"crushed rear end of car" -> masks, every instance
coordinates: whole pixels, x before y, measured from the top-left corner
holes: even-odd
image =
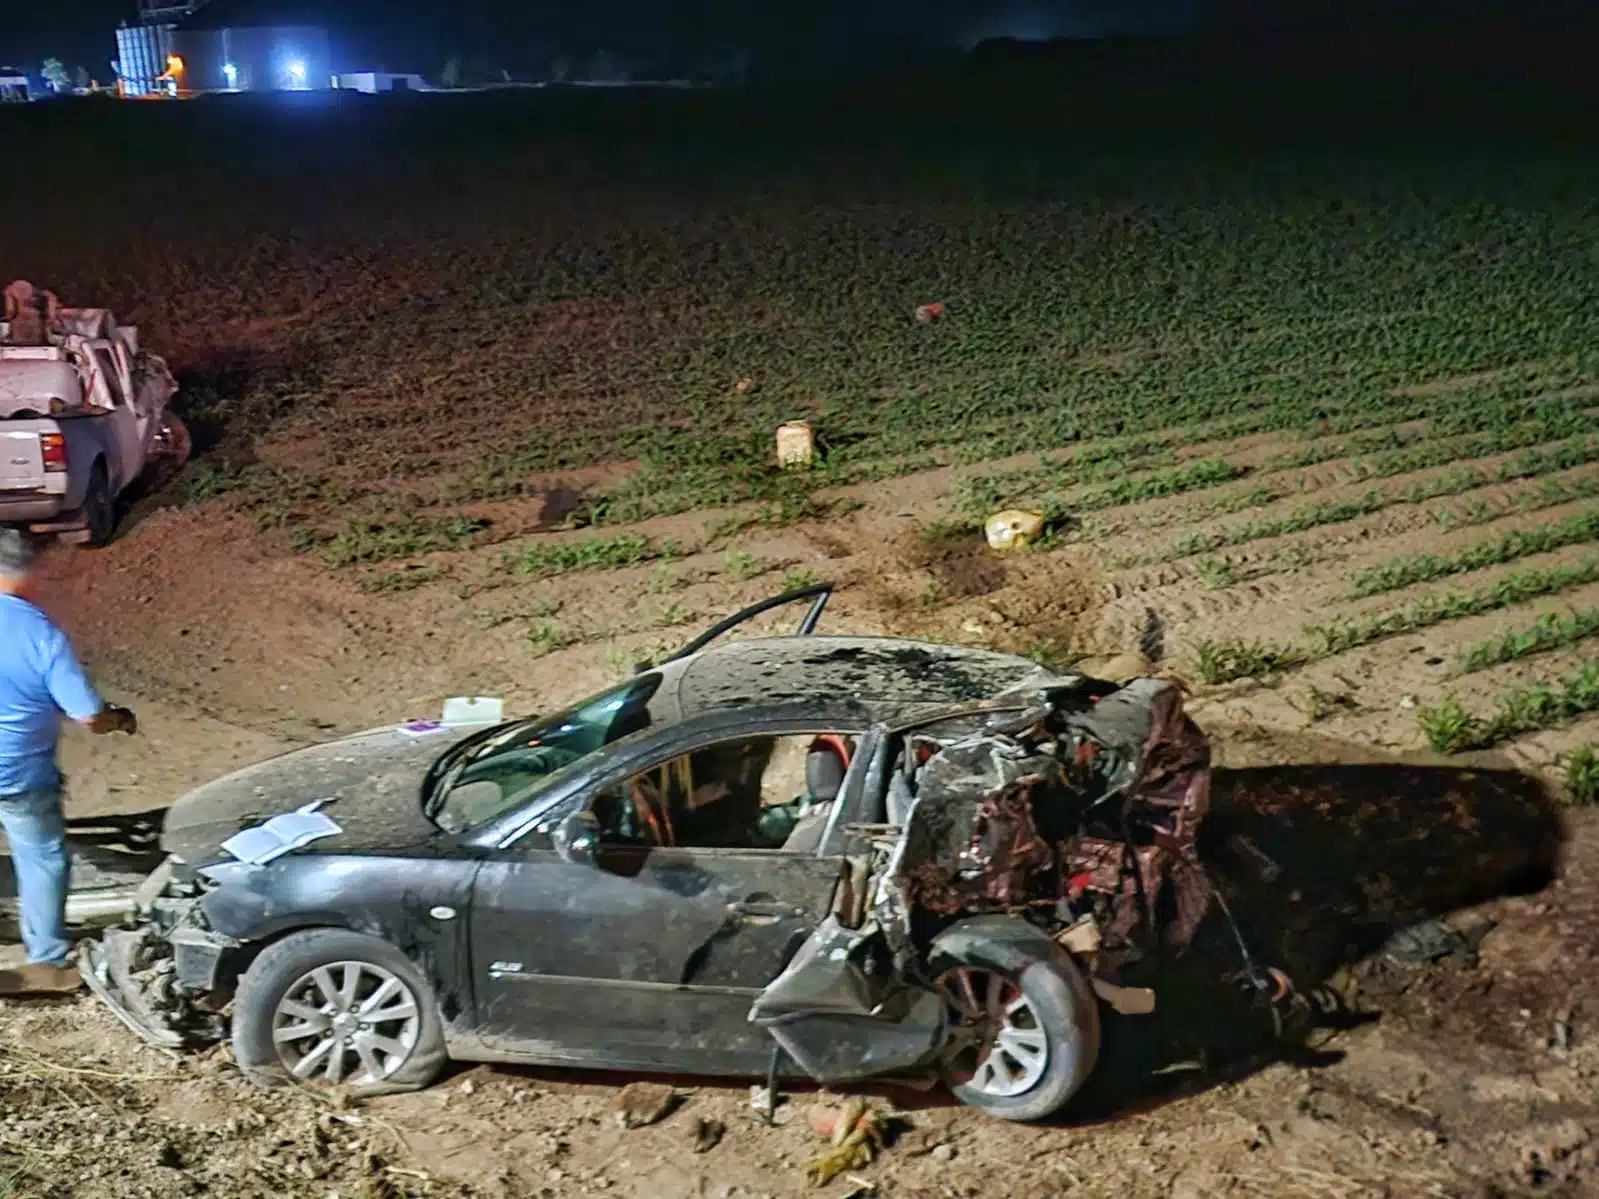
[[[889,824],[848,829],[853,840],[832,912],[749,1013],[804,1072],[825,1085],[890,1075],[950,1075],[953,1062],[998,1051],[977,1043],[985,1036],[1027,1038],[976,1017],[989,1001],[970,993],[974,973],[958,964],[972,957],[998,961],[1019,978],[1036,961],[1063,975],[1077,974],[1098,1001],[1125,1015],[1153,1012],[1155,992],[1136,984],[1142,964],[1186,954],[1217,896],[1197,852],[1197,835],[1209,804],[1211,752],[1207,738],[1185,713],[1181,688],[1169,681],[1140,678],[1122,686],[1083,679],[1042,692],[1025,708],[983,713],[941,737],[938,725],[908,729],[892,752]],[[1078,1029],[1084,1077],[1097,1051],[1097,1013],[1077,1012]],[[1020,1004],[1013,987],[1004,1003]]]

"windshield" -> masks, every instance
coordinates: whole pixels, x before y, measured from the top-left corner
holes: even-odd
[[[661,683],[660,674],[652,672],[588,699],[556,715],[509,722],[459,744],[435,765],[433,782],[426,800],[427,814],[448,832],[459,833],[486,823],[532,799],[562,773],[591,757],[605,746],[651,725],[648,703]]]

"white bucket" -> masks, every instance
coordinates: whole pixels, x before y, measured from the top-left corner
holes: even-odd
[[[807,421],[791,421],[779,426],[776,435],[776,452],[779,465],[784,468],[806,466],[812,463],[815,453],[815,443],[813,430]]]

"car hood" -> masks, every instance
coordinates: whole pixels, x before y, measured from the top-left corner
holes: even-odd
[[[316,800],[341,830],[337,835],[314,841],[295,853],[385,852],[411,846],[438,834],[438,828],[421,813],[421,789],[428,767],[446,748],[485,726],[421,724],[377,729],[281,755],[207,783],[183,796],[166,812],[161,848],[191,865],[204,865],[227,856],[220,844],[239,831]]]

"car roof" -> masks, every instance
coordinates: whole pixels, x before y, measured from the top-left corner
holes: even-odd
[[[664,681],[675,684],[675,699],[683,720],[717,711],[780,707],[822,719],[864,724],[891,719],[933,705],[981,701],[1001,693],[1050,680],[1056,676],[1026,658],[983,649],[896,638],[805,635],[741,640],[714,646],[662,669]]]

